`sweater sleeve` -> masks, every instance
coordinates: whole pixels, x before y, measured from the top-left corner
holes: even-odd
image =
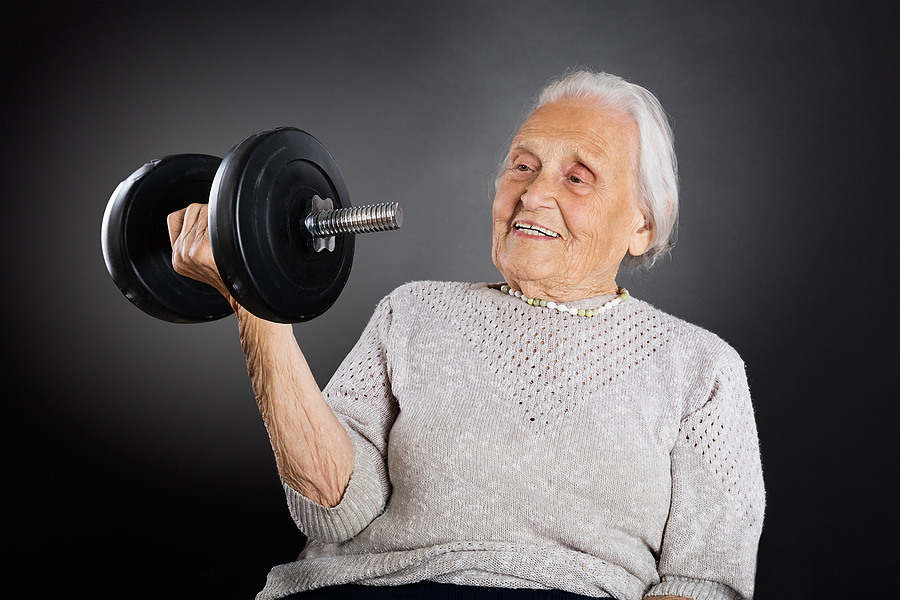
[[[735,356],[717,369],[707,401],[682,420],[678,436],[671,455],[672,473],[672,493],[669,518],[665,529],[658,568],[661,582],[650,590],[648,596],[681,595],[694,600],[752,598],[755,578],[757,548],[761,532],[765,499],[757,431],[743,363]]]
[[[354,466],[348,486],[339,504],[331,509],[315,503],[284,483],[289,509],[296,524],[310,539],[328,543],[339,543],[353,538],[383,512],[391,491],[386,460],[389,433],[398,412],[397,403],[391,392],[388,349],[392,314],[389,297],[380,303],[358,342],[345,359],[323,391],[325,398],[348,433],[354,450]]]

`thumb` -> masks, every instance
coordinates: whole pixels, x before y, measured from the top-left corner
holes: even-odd
[[[167,223],[169,234],[170,244],[174,246],[175,242],[181,233],[183,228],[186,210],[188,209],[185,208],[167,215]]]

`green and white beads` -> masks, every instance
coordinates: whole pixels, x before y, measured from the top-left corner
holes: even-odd
[[[552,309],[575,316],[588,317],[592,317],[598,315],[611,308],[625,301],[629,296],[627,289],[620,287],[617,288],[617,296],[599,307],[592,309],[582,309],[570,308],[563,304],[536,298],[527,298],[521,291],[512,289],[509,285],[504,284],[500,287],[500,291],[525,301],[529,305]]]

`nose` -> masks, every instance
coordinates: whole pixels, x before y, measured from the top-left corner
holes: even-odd
[[[520,199],[524,207],[529,210],[535,210],[554,206],[556,202],[556,187],[551,177],[547,174],[546,170],[541,170],[528,185],[525,190]]]

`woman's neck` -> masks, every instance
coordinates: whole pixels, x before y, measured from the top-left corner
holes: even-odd
[[[525,281],[515,281],[505,280],[512,289],[521,291],[528,298],[537,298],[555,302],[572,302],[605,295],[614,295],[618,293],[618,287],[614,279],[601,283],[587,284],[581,281],[579,285],[574,285],[567,282]]]

